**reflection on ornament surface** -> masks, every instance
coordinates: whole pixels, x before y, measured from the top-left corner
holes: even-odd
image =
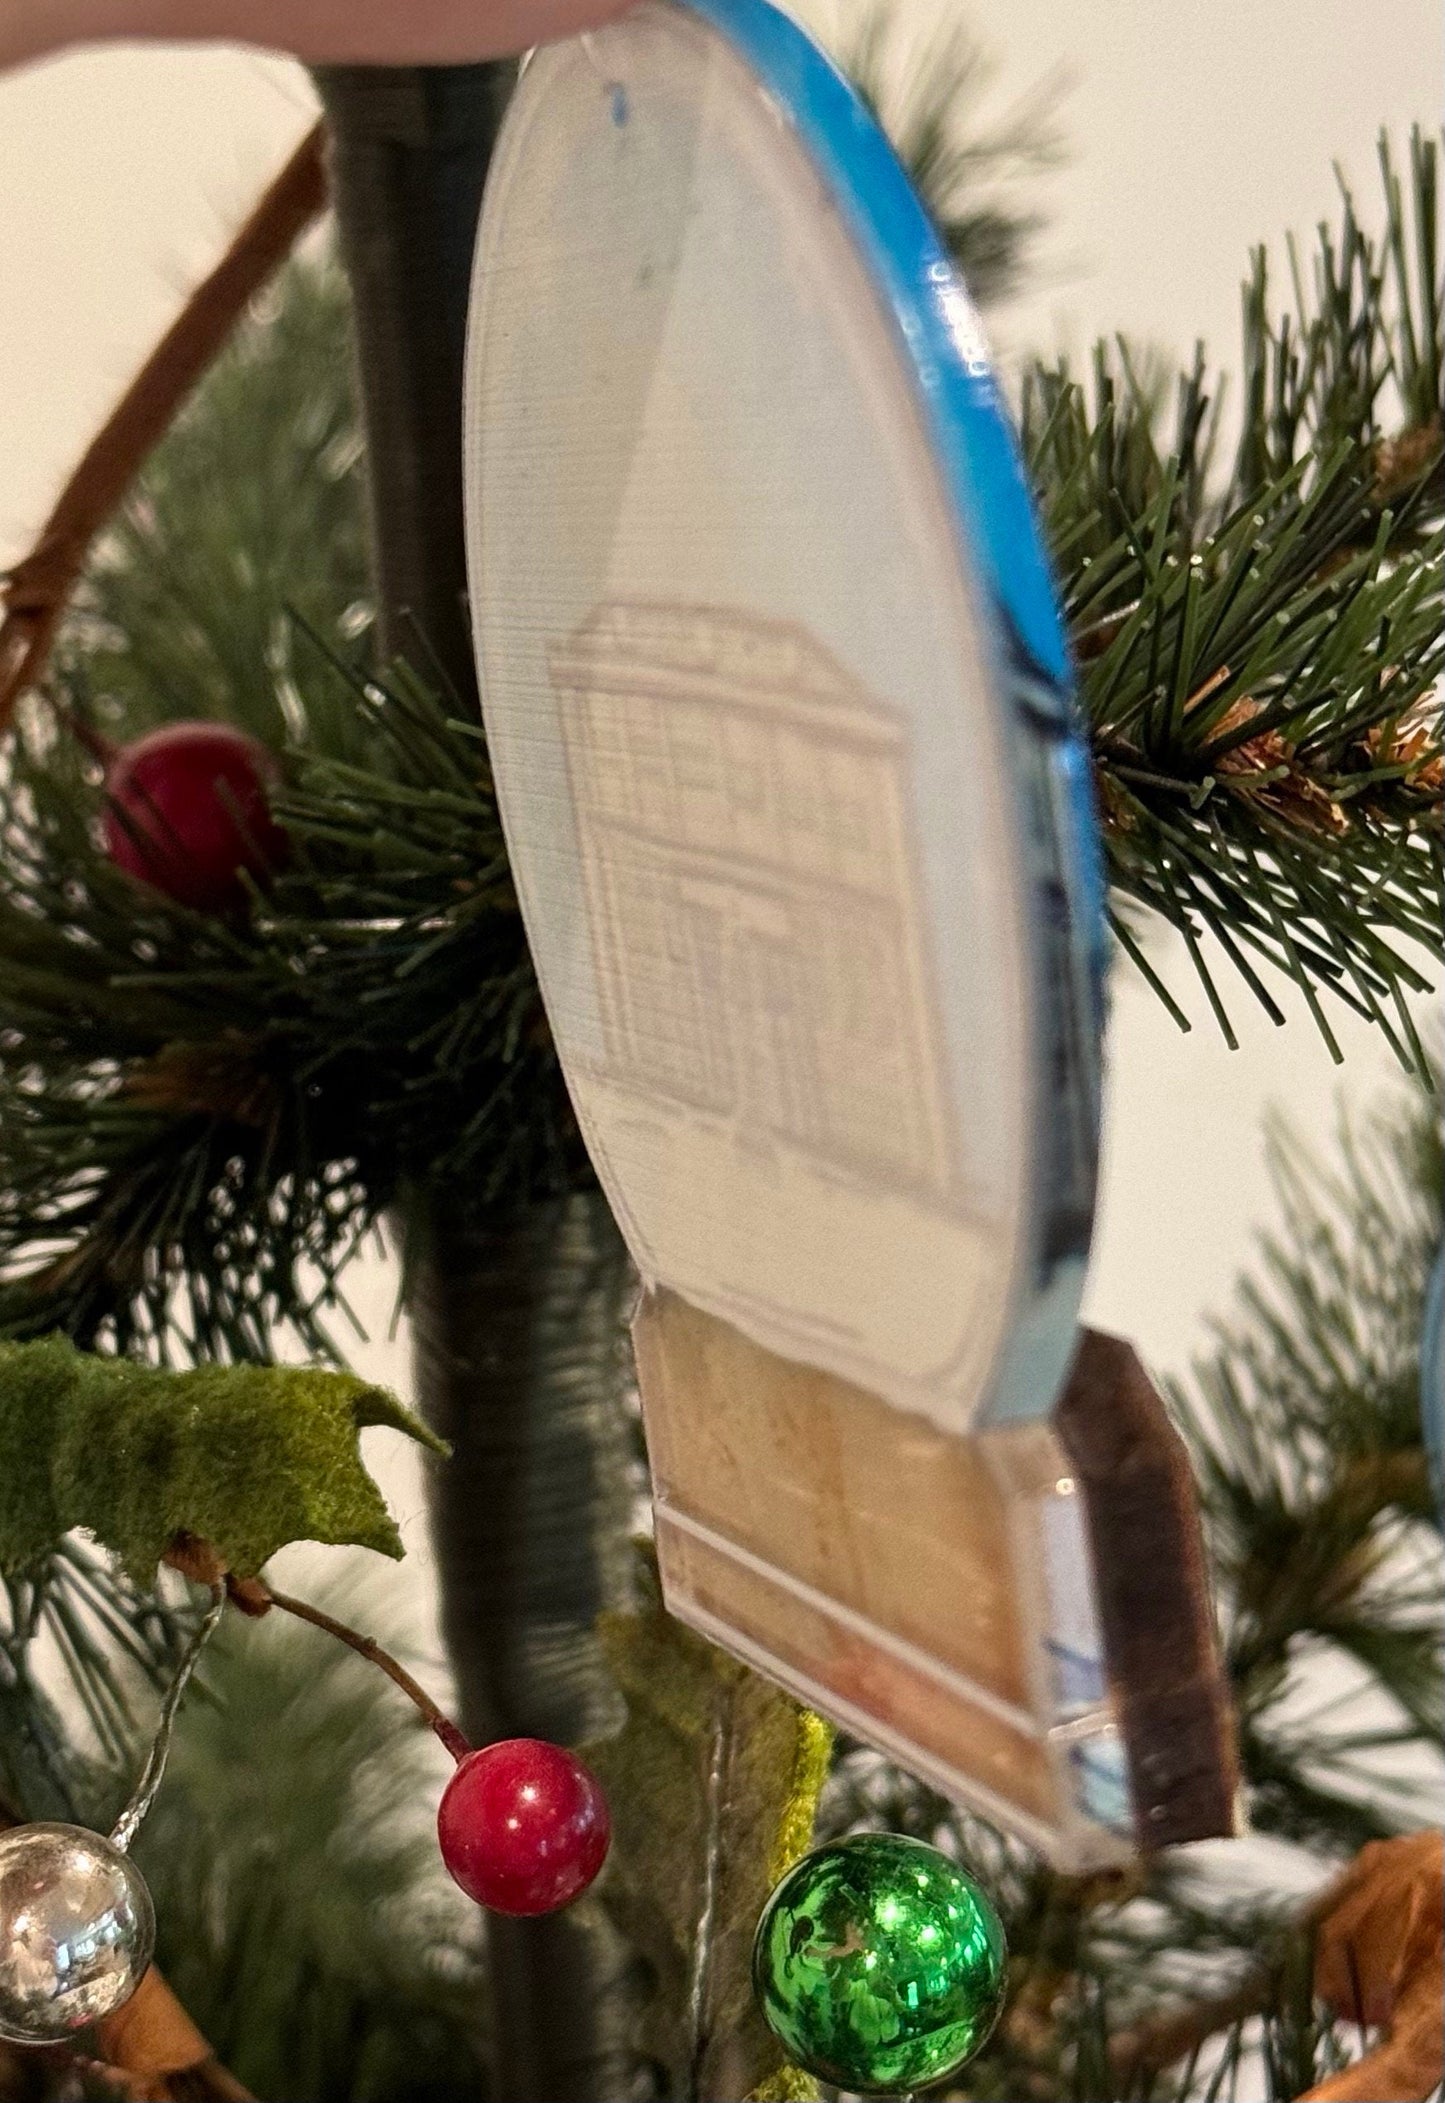
[[[863,2093],[891,2093],[937,2082],[961,2067],[983,2045],[999,2013],[1004,1993],[1006,1950],[1002,1926],[988,1896],[956,1863],[935,1848],[897,1835],[860,1835],[818,1850],[804,1858],[775,1889],[761,1918],[754,1950],[754,1983],[766,2019],[795,2062],[824,2079]]]
[[[31,2045],[59,2042],[121,2007],[135,1991],[149,1965],[154,1948],[155,1922],[149,1891],[135,1866],[102,1835],[64,1823],[22,1825],[0,1835],[0,2040]]]

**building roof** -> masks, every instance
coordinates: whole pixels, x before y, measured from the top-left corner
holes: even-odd
[[[877,700],[802,624],[710,607],[620,600],[600,605],[565,643],[554,645],[548,659],[555,683],[565,691],[600,690],[696,701],[771,714],[862,742],[895,747],[905,740],[901,715]]]

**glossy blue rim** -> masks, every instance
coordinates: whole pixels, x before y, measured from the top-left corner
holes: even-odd
[[[1063,623],[1015,436],[959,274],[887,137],[852,85],[799,26],[766,0],[681,0],[728,41],[770,94],[813,162],[851,232],[896,328],[957,520],[961,547],[983,590],[999,691],[1011,704],[1012,750],[1034,937],[1035,1089],[1032,1247],[1028,1286],[983,1416],[992,1421],[1037,1417],[1051,1409],[1074,1353],[1096,1198],[1106,938],[1102,855],[1093,801],[1089,747],[1076,703]]]
[[[686,6],[728,38],[773,95],[837,198],[894,316],[940,442],[940,451],[973,553],[997,602],[1007,610],[1024,648],[1042,674],[1066,687],[1071,683],[1070,664],[1053,585],[1009,419],[989,365],[962,352],[957,331],[960,278],[892,145],[852,85],[802,29],[767,0],[686,0]]]

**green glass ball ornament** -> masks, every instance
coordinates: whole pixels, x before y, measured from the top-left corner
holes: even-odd
[[[753,1981],[766,2021],[794,2061],[818,2077],[862,2094],[907,2091],[940,2081],[958,2070],[985,2042],[1000,2012],[1005,1988],[1006,1945],[1001,1922],[985,1891],[947,1855],[919,1841],[895,1835],[858,1835],[817,1850],[802,1859],[775,1888],[760,1919],[753,1955]]]

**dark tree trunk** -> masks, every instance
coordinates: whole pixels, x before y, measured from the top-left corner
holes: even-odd
[[[516,1734],[575,1741],[609,1725],[612,1698],[592,1631],[597,1611],[625,1595],[629,1496],[622,1312],[629,1281],[624,1248],[598,1192],[514,1209],[480,1227],[459,1225],[454,1207],[423,1189],[412,1193],[401,1220],[414,1325],[419,1406],[455,1449],[438,1482],[432,1515],[444,1630],[458,1681],[462,1726],[475,1742]],[[333,180],[344,260],[352,286],[368,462],[381,649],[445,677],[463,706],[477,702],[466,610],[461,493],[461,372],[472,247],[483,179],[514,72],[508,64],[433,70],[329,69],[317,77],[333,139]],[[602,1920],[583,1907],[546,1921],[489,1921],[494,2103],[622,2103],[637,2092],[638,2069],[625,2044],[625,1955]]]
[[[629,1493],[623,1314],[631,1274],[622,1242],[601,1194],[593,1192],[519,1211],[486,1230],[454,1231],[436,1217],[409,1223],[418,1388],[431,1423],[453,1444],[453,1458],[441,1472],[433,1511],[444,1633],[461,1692],[463,1730],[477,1743],[499,1736],[534,1735],[572,1743],[612,1727],[616,1697],[602,1666],[593,1630],[597,1613],[624,1597],[627,1582]],[[578,1911],[536,1921],[494,1919],[489,1925],[498,2103],[623,2103],[636,2092],[637,2069],[627,2046],[625,1955],[602,1919]]]
[[[461,380],[472,253],[483,183],[516,70],[509,61],[461,68],[411,69],[332,68],[316,74],[332,140],[332,184],[344,260],[353,293],[381,645],[386,655],[426,653],[464,701],[476,706],[476,684],[467,618],[462,503]]]
[[[492,1227],[457,1230],[436,1217],[408,1221],[417,1371],[433,1425],[453,1445],[453,1461],[439,1473],[434,1503],[444,1636],[461,1685],[463,1729],[477,1742],[517,1732],[573,1743],[606,1731],[620,1720],[593,1629],[598,1614],[626,1595],[628,1559],[628,1453],[624,1311],[631,1277],[626,1251],[605,1202],[595,1191],[506,1213]]]

